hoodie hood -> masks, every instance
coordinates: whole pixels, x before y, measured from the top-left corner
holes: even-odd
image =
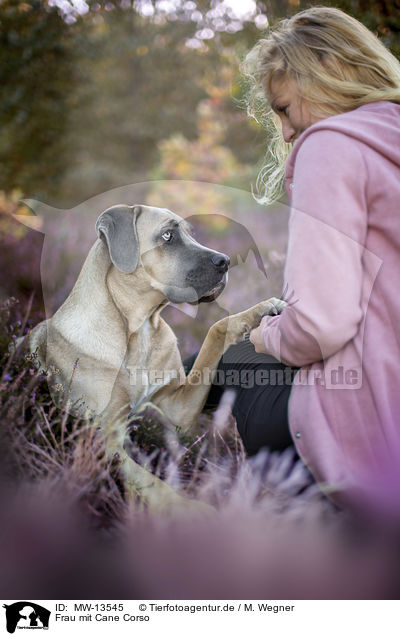
[[[400,167],[400,104],[386,101],[380,101],[364,105],[354,110],[329,117],[313,124],[302,133],[296,142],[286,164],[285,178],[287,191],[293,177],[295,160],[300,147],[307,137],[321,130],[327,130],[336,131],[358,140],[367,145],[396,165]]]

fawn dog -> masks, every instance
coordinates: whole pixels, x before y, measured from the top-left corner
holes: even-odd
[[[184,219],[168,210],[142,205],[115,205],[101,214],[96,223],[98,238],[90,250],[73,290],[54,316],[36,326],[28,336],[29,347],[42,366],[56,368],[53,381],[67,390],[70,409],[99,419],[105,435],[109,456],[118,453],[127,490],[132,496],[139,494],[148,505],[160,509],[191,502],[131,458],[127,450],[129,416],[141,410],[149,401],[164,413],[169,421],[186,431],[194,426],[206,400],[210,385],[192,380],[205,369],[212,374],[226,349],[243,338],[248,330],[258,325],[263,315],[279,313],[286,303],[275,298],[262,302],[245,311],[222,319],[210,328],[191,371],[185,376],[175,334],[159,314],[168,302],[183,303],[211,302],[224,290],[230,257],[199,244],[191,235],[190,228]],[[160,381],[151,383],[151,370],[162,376]]]

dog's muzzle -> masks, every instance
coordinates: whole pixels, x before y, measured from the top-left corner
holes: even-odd
[[[199,298],[198,302],[211,302],[214,300],[221,294],[225,287],[228,279],[228,273],[226,273],[223,277],[223,279],[212,289],[208,292],[204,294]]]
[[[201,295],[198,302],[211,302],[219,296],[225,287],[228,277],[228,269],[230,262],[230,257],[222,253],[216,252],[212,254],[211,259],[212,264],[217,273],[221,274],[222,277],[212,288]]]

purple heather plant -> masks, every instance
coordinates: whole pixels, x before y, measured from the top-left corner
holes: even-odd
[[[357,518],[337,509],[324,498],[301,462],[289,450],[281,454],[263,452],[247,460],[230,414],[231,399],[228,393],[215,416],[202,414],[196,434],[184,437],[169,436],[151,411],[137,424],[131,440],[133,457],[186,495],[214,506],[215,514],[204,516],[202,512],[159,516],[146,509],[141,500],[127,504],[116,458],[110,460],[105,454],[104,441],[94,426],[75,418],[51,401],[44,372],[34,366],[34,357],[22,350],[8,352],[8,344],[26,328],[24,319],[17,325],[18,304],[7,302],[0,310],[0,332],[2,372],[0,384],[0,478],[0,503],[3,512],[0,545],[0,593],[5,598],[172,598],[176,599],[277,598],[398,598],[398,525]]]

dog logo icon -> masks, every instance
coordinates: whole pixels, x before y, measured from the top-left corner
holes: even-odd
[[[20,629],[48,629],[49,621],[51,612],[45,608],[39,605],[29,601],[20,601],[10,605],[4,604],[3,606],[6,611],[6,626],[9,633],[13,634],[17,628]]]

